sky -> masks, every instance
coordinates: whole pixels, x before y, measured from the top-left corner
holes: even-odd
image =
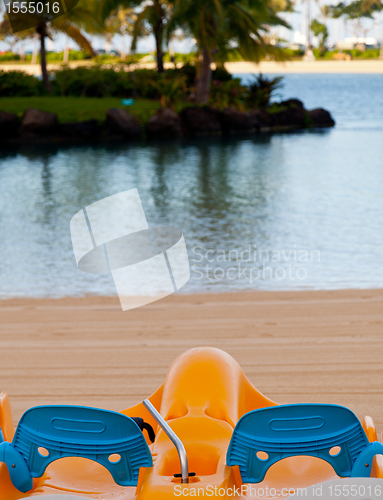
[[[292,27],[292,29],[288,30],[284,28],[277,28],[279,37],[291,42],[299,43],[299,41],[304,44],[307,31],[306,22],[306,3],[296,0],[295,12],[290,14],[283,14]],[[347,29],[343,20],[338,20],[330,19],[326,21],[330,34],[329,39],[329,43],[334,43],[338,40],[353,36],[352,31]],[[137,53],[146,53],[154,51],[155,47],[154,38],[150,36],[139,41],[137,49]],[[380,42],[383,37],[383,12],[377,15],[377,26],[370,30],[367,36],[376,38]],[[190,52],[195,47],[191,39],[180,41],[175,41],[173,47],[175,52]],[[61,35],[57,35],[53,43],[49,41],[47,45],[47,50],[62,51],[66,44],[66,37]],[[102,37],[91,37],[95,49],[106,49],[106,43]],[[311,6],[312,18],[318,18],[320,2],[311,0]],[[121,50],[121,36],[115,36],[112,42],[112,49]],[[33,50],[33,41],[27,41],[24,48],[27,52]],[[8,47],[5,43],[0,41],[0,51],[8,49]],[[373,21],[368,20],[364,23],[367,28],[373,25]],[[130,42],[129,37],[126,37],[126,47],[130,47]],[[78,48],[72,40],[69,45],[73,48]]]

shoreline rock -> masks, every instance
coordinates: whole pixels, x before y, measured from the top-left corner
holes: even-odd
[[[330,113],[326,110],[322,108],[317,108],[308,112],[311,120],[314,123],[315,127],[325,128],[327,127],[331,127],[335,126],[335,122]]]
[[[99,133],[98,128],[99,126],[97,120],[91,120],[80,122],[71,122],[60,124],[59,129],[59,136],[65,141],[66,139],[75,142],[84,141],[88,141],[97,140]]]
[[[180,114],[183,130],[185,136],[201,137],[208,136],[221,135],[222,129],[219,119],[219,111],[208,106],[191,106],[183,109]]]
[[[105,125],[107,130],[111,135],[115,134],[120,135],[125,138],[128,138],[140,136],[142,133],[142,128],[136,120],[128,111],[118,108],[112,108],[107,111],[106,116],[106,120]]]
[[[56,130],[58,125],[58,121],[57,117],[54,113],[46,112],[39,110],[35,108],[28,108],[25,112],[23,116],[22,121],[20,128],[20,134],[28,134],[37,135],[45,134],[52,135]]]
[[[17,134],[20,125],[17,115],[8,112],[0,111],[0,138],[8,138],[16,134]]]
[[[159,139],[218,136],[222,135],[274,133],[307,129],[332,127],[336,124],[328,110],[319,108],[308,111],[297,98],[281,102],[277,108],[257,109],[245,112],[241,112],[233,108],[227,108],[220,110],[207,106],[191,106],[183,109],[179,114],[168,108],[160,108],[142,127],[128,111],[118,108],[108,109],[104,123],[93,120],[69,123],[59,123],[56,115],[31,108],[26,110],[21,121],[17,115],[0,110],[0,144],[35,144],[92,143],[96,142],[141,140],[143,134],[149,139]]]
[[[257,132],[259,128],[259,123],[250,112],[241,112],[235,109],[231,108],[226,108],[220,112],[218,116],[223,134],[235,134]]]
[[[168,108],[164,107],[159,109],[156,114],[149,118],[146,124],[146,132],[148,137],[163,138],[182,137],[182,124],[180,116],[175,112]]]

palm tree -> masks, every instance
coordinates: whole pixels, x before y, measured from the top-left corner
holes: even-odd
[[[361,9],[364,13],[367,12],[371,12],[372,14],[373,15],[383,10],[383,1],[381,0],[363,0],[362,2]],[[380,46],[379,60],[383,60],[383,35]],[[377,26],[380,23],[376,23]]]
[[[107,18],[100,21],[103,28],[102,32],[110,44],[112,38],[115,34],[119,34],[121,37],[122,46],[121,57],[122,62],[126,60],[126,53],[125,36],[128,35],[133,36],[134,29],[138,16],[132,7],[122,7],[120,6],[109,14]],[[146,31],[142,30],[139,36],[144,36],[149,33]]]
[[[60,33],[64,34],[71,39],[83,50],[87,53],[93,56],[95,53],[89,40],[82,34],[82,28],[89,33],[98,33],[100,30],[94,15],[94,6],[91,2],[83,0],[79,2],[77,7],[69,11],[64,15],[52,20],[50,23],[42,23],[35,29],[40,38],[40,54],[42,75],[45,88],[51,92],[52,89],[48,74],[46,62],[45,37],[52,37],[52,33]]]
[[[52,88],[47,69],[46,58],[45,42],[45,38],[48,36],[47,23],[41,23],[36,29],[40,39],[40,60],[42,76],[44,87],[50,92],[52,92]]]
[[[145,21],[151,28],[151,30],[155,38],[156,48],[157,69],[160,74],[164,71],[163,56],[163,48],[165,24],[168,17],[168,12],[169,4],[163,0],[152,0],[152,2],[146,6],[140,14],[139,14],[135,25],[133,34],[132,49],[135,50],[140,31]]]
[[[312,22],[311,23],[310,28],[314,35],[314,36],[318,38],[319,42],[319,52],[322,57],[326,51],[326,42],[328,38],[329,34],[327,26],[323,23],[314,18]]]
[[[171,22],[169,32],[179,26],[196,40],[200,55],[200,63],[196,97],[196,103],[208,103],[212,73],[211,64],[214,58],[217,62],[224,62],[233,51],[245,59],[257,62],[267,54],[277,60],[284,60],[284,55],[280,49],[267,43],[265,36],[269,25],[278,25],[289,26],[277,16],[271,0],[176,0],[174,16]]]
[[[374,15],[383,10],[383,4],[382,0],[353,0],[352,2],[347,4],[342,1],[335,5],[326,5],[326,14],[336,19],[344,16],[346,23],[349,21],[353,22],[354,33],[357,37],[361,31],[364,35],[374,26],[366,27],[363,23],[363,19],[370,19],[374,20]],[[382,58],[382,47],[381,45],[380,58]]]
[[[157,69],[161,74],[164,70],[163,57],[163,46],[165,35],[165,31],[171,12],[171,3],[167,0],[151,0],[145,3],[142,11],[137,13],[137,17],[135,21],[132,34],[133,38],[132,43],[132,51],[136,50],[138,39],[142,36],[146,36],[147,32],[144,28],[148,27],[149,32],[153,33],[155,38],[156,48]],[[104,21],[121,7],[130,8],[135,8],[141,4],[143,0],[104,0],[101,6],[101,16]]]
[[[90,32],[95,32],[99,31],[94,14],[94,10],[92,2],[96,0],[80,0],[78,6],[72,10],[68,11],[65,15],[59,17],[49,22],[42,21],[40,17],[40,22],[35,29],[30,29],[24,32],[24,36],[33,36],[37,35],[40,41],[40,60],[41,70],[44,87],[51,93],[52,89],[47,69],[46,58],[45,40],[47,37],[51,38],[53,33],[63,33],[73,40],[86,52],[94,56],[94,51],[88,39],[82,34],[81,29],[83,28]],[[12,33],[11,27],[8,19],[4,19],[0,26],[1,33]]]
[[[307,6],[306,16],[306,20],[307,26],[306,25],[307,33],[307,40],[306,51],[306,55],[311,55],[311,0],[306,0]]]
[[[13,52],[15,45],[24,40],[33,37],[34,33],[35,33],[34,29],[29,29],[14,33],[11,27],[9,20],[9,16],[5,16],[3,12],[4,9],[2,4],[0,1],[0,13],[4,19],[0,23],[0,40],[3,41],[9,45],[9,51]]]
[[[122,48],[121,55],[121,60],[124,61],[126,60],[126,56],[125,37],[126,34],[132,34],[132,28],[134,24],[137,19],[137,15],[135,13],[133,9],[129,8],[123,9],[124,8],[119,8],[116,15],[119,21],[119,30],[121,37]]]

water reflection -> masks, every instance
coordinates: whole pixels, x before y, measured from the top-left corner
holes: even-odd
[[[185,292],[216,290],[381,287],[383,276],[381,253],[383,242],[383,183],[381,125],[365,127],[357,128],[340,126],[332,130],[291,134],[202,139],[131,145],[111,144],[98,147],[25,147],[20,151],[10,148],[0,151],[0,295],[4,297],[21,295],[40,296],[80,295],[92,293],[115,294],[114,284],[109,276],[86,275],[76,269],[69,232],[69,221],[78,210],[102,198],[134,187],[138,187],[148,221],[153,224],[175,225],[183,229],[194,271]],[[253,280],[243,274],[234,277],[234,268],[262,270],[264,263],[272,271]],[[294,256],[300,251],[319,251],[321,260],[299,262]],[[249,249],[270,255],[267,263],[257,260],[259,254],[249,262],[240,253]],[[288,272],[303,268],[307,275],[302,279],[289,277]],[[350,85],[349,100],[359,105],[351,91],[356,86]],[[278,271],[288,273],[281,279],[274,275]],[[361,116],[362,111],[354,110],[354,116]],[[334,85],[329,92],[334,96]]]

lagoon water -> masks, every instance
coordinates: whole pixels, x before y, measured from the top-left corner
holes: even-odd
[[[112,194],[137,187],[149,222],[175,225],[183,229],[190,257],[191,279],[182,291],[187,293],[212,291],[371,288],[383,287],[383,75],[344,75],[287,75],[281,98],[296,97],[302,99],[307,108],[322,107],[329,109],[337,123],[335,129],[271,135],[216,138],[143,144],[59,148],[45,147],[29,147],[22,150],[0,150],[0,297],[36,296],[41,297],[78,296],[92,294],[116,295],[111,276],[86,274],[76,269],[69,231],[70,218],[82,207]]]

